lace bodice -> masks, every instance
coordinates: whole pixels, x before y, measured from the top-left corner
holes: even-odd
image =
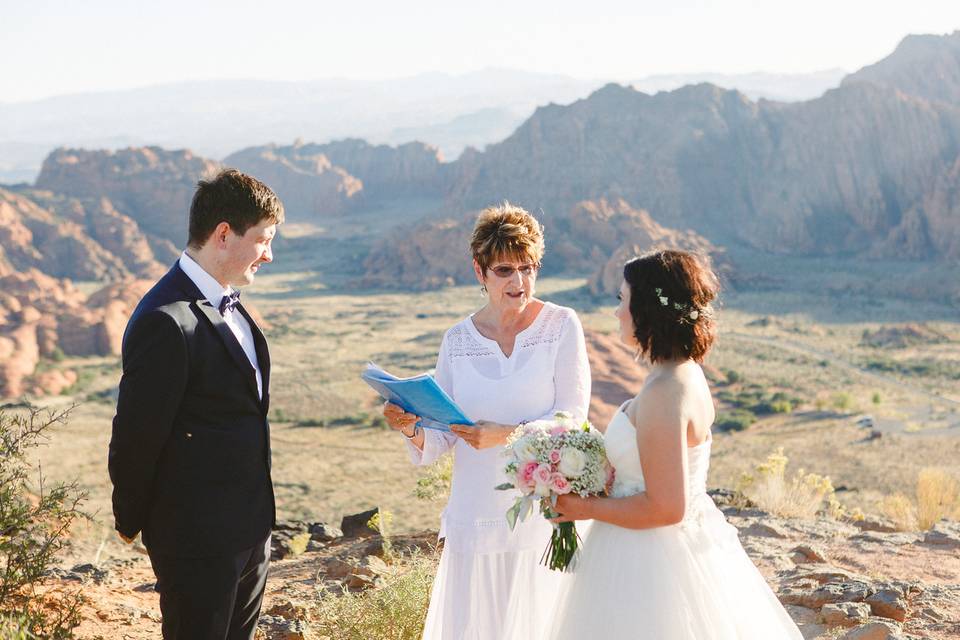
[[[608,426],[605,435],[605,444],[607,455],[616,472],[611,495],[618,498],[644,492],[645,484],[639,453],[635,428],[621,408],[615,414]],[[712,438],[698,445],[687,449],[688,461],[687,509],[684,521],[696,515],[696,506],[701,497],[709,498],[706,493],[706,483],[709,466]]]
[[[531,325],[518,334],[510,357],[504,354],[497,342],[479,334],[471,316],[463,319],[446,332],[440,348],[435,375],[437,381],[472,420],[487,420],[509,425],[553,416],[557,410],[567,411],[581,419],[586,418],[590,397],[590,372],[582,326],[573,309],[546,302]],[[516,497],[510,491],[495,491],[495,486],[504,483],[502,446],[476,450],[453,434],[430,430],[426,432],[422,453],[408,442],[414,464],[428,464],[452,448],[455,456],[450,498],[441,521],[441,535],[446,535],[448,547],[488,552],[515,549],[526,544],[541,547],[545,536],[539,525],[545,525],[549,537],[549,524],[541,518],[531,518],[512,532],[504,515]]]

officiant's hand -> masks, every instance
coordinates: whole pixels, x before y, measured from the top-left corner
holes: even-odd
[[[383,414],[389,426],[394,429],[400,431],[409,436],[414,430],[415,425],[421,418],[414,414],[406,412],[403,408],[390,402],[385,402],[383,410]]]
[[[553,509],[561,515],[559,517],[550,519],[550,521],[555,523],[572,522],[578,520],[592,519],[593,517],[591,510],[592,502],[598,498],[592,497],[585,498],[573,493],[558,496],[556,504]]]
[[[473,425],[462,425],[454,424],[450,425],[451,431],[465,441],[472,447],[479,450],[503,445],[512,432],[516,429],[516,425],[508,425],[487,421],[478,421]]]

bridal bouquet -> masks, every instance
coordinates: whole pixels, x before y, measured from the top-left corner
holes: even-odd
[[[583,496],[601,493],[605,487],[610,469],[605,453],[602,434],[586,421],[578,425],[569,413],[559,411],[552,420],[539,420],[521,425],[508,440],[505,453],[510,458],[504,470],[511,481],[497,486],[498,490],[518,489],[521,494],[506,515],[511,529],[531,513],[535,502],[539,502],[540,512],[548,519],[558,515],[554,510],[557,496],[573,492]],[[574,522],[554,524],[552,537],[541,561],[551,569],[565,571],[574,559],[578,548],[578,537]]]

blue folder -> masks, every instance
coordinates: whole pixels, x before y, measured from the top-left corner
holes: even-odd
[[[473,425],[474,424],[439,385],[431,375],[427,373],[407,378],[400,378],[388,373],[373,363],[369,363],[361,375],[362,379],[386,400],[401,407],[406,411],[421,416],[421,427],[450,432],[449,424]]]

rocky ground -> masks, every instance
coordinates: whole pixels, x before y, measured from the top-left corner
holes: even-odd
[[[757,510],[726,506],[723,492],[714,496],[739,531],[745,549],[771,584],[807,639],[888,640],[917,638],[943,640],[960,636],[960,524],[943,520],[930,531],[919,533],[896,532],[884,521],[869,518],[858,523],[845,523],[823,518],[805,521],[778,518]],[[320,639],[311,627],[320,591],[380,589],[383,576],[391,574],[390,556],[384,554],[384,539],[365,525],[373,511],[345,518],[339,527],[319,523],[281,522],[274,534],[274,557],[258,637],[266,639]],[[87,600],[77,637],[134,640],[159,637],[160,613],[148,559],[144,557],[112,561],[106,566],[79,565],[68,571],[57,571],[57,581],[66,586],[81,584]],[[390,541],[394,554],[401,556],[417,549],[432,557],[436,550],[435,532],[424,532],[394,536]]]

